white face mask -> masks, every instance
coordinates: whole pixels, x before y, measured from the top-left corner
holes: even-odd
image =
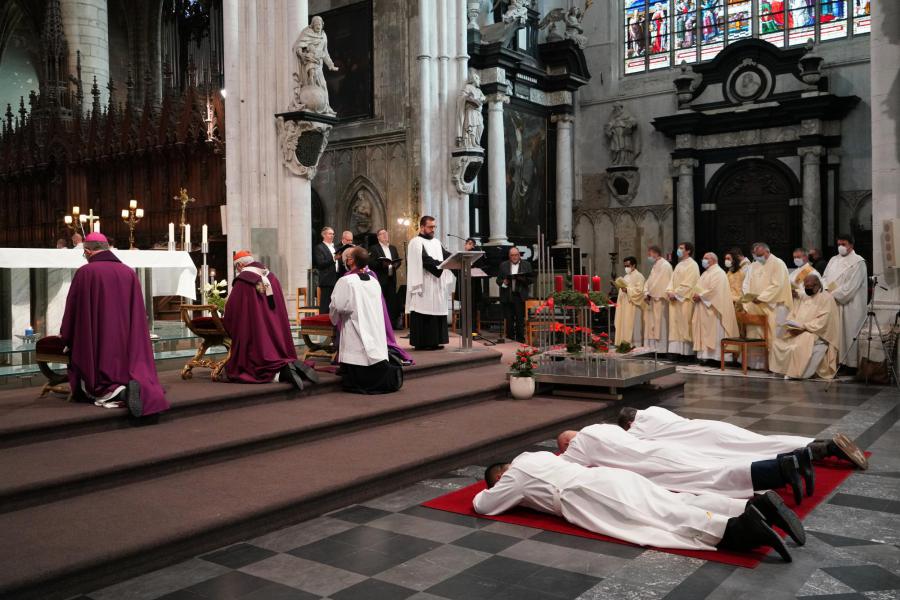
[[[732,260],[728,259],[727,258],[724,262],[724,266],[727,268],[731,268],[733,265],[733,264]]]
[[[709,266],[709,260],[704,258],[704,259],[701,260],[701,264],[704,269],[708,268]]]
[[[764,256],[754,256],[755,260],[759,263],[764,264],[766,261],[766,257]]]
[[[656,259],[656,257],[652,256],[648,256],[647,259],[648,263],[652,264],[655,263]]]
[[[678,248],[676,252],[676,254],[678,258],[682,258],[683,257],[685,252],[683,249],[679,248]]]
[[[849,250],[846,246],[840,245],[842,246],[838,246],[838,252],[841,256],[845,256],[849,254]]]
[[[802,267],[804,264],[804,260],[801,258],[794,258],[793,261],[796,267]]]
[[[624,270],[626,274],[630,274],[632,271],[632,267],[626,267],[628,266],[624,267]]]

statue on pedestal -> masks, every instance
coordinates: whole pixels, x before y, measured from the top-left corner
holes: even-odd
[[[634,135],[638,125],[636,120],[625,108],[623,103],[617,101],[613,106],[612,113],[609,120],[605,126],[605,134],[609,143],[610,159],[611,164],[615,166],[633,166],[635,159],[640,153],[639,138]]]
[[[468,80],[461,91],[457,101],[458,122],[456,138],[457,147],[480,147],[480,143],[484,129],[482,108],[486,98],[480,87],[480,77],[477,70],[470,68]]]
[[[327,37],[324,31],[324,20],[319,16],[314,16],[309,25],[302,30],[293,46],[293,52],[298,62],[297,72],[294,73],[294,79],[297,84],[294,90],[294,97],[292,103],[292,110],[303,110],[331,115],[336,114],[330,106],[327,86],[324,75],[325,66],[332,71],[338,71],[328,52]]]

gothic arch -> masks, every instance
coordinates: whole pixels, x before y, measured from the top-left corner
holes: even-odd
[[[365,236],[366,232],[373,234],[379,229],[387,226],[387,217],[386,206],[381,194],[376,185],[367,177],[360,175],[355,178],[348,187],[342,202],[344,212],[343,217],[344,228],[353,231],[354,236]],[[366,218],[369,222],[366,228]],[[367,245],[370,240],[366,240]]]

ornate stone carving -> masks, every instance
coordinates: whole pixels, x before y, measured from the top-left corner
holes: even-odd
[[[470,68],[468,80],[461,91],[457,100],[457,110],[458,118],[456,140],[457,147],[480,148],[480,143],[484,129],[484,124],[482,112],[482,108],[486,98],[480,87],[480,77],[476,69]]]
[[[608,175],[606,182],[611,195],[617,202],[623,206],[629,206],[637,194],[640,182],[640,175],[638,169],[631,167],[624,167],[607,169]]]
[[[484,151],[480,148],[470,150],[458,149],[452,153],[450,171],[451,180],[460,193],[468,194],[472,193],[477,176],[484,162]]]
[[[373,206],[365,190],[359,189],[350,207],[350,227],[356,235],[371,232],[372,226]]]
[[[768,68],[751,58],[745,58],[739,65],[732,70],[723,83],[723,94],[732,104],[740,104],[761,101],[770,95],[774,87],[774,77]]]
[[[640,137],[635,135],[638,125],[637,121],[625,108],[624,103],[616,102],[613,106],[612,113],[609,120],[605,126],[605,134],[608,140],[610,155],[610,163],[615,166],[633,166],[637,157],[640,153]]]
[[[292,120],[286,119],[282,116],[277,116],[276,123],[280,148],[284,165],[291,173],[312,180],[315,176],[319,160],[327,145],[329,135],[332,127],[328,124],[314,121]]]
[[[591,4],[587,4],[585,10],[572,6],[567,10],[563,8],[556,8],[552,10],[543,17],[539,24],[540,29],[547,28],[547,42],[559,41],[565,39],[571,39],[582,49],[586,47],[587,41],[582,24],[584,13]],[[564,32],[561,34],[557,29],[557,25],[560,21],[564,24]]]
[[[305,111],[333,116],[335,112],[330,106],[327,87],[324,75],[324,68],[334,71],[338,71],[329,54],[323,19],[319,16],[314,16],[309,25],[302,30],[293,46],[293,52],[297,59],[297,71],[292,75],[296,84],[290,110]]]
[[[524,25],[527,19],[527,11],[530,0],[510,0],[508,7],[502,18],[502,23]]]

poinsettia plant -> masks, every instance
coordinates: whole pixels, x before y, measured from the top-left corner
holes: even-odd
[[[534,371],[537,367],[537,362],[534,358],[540,353],[538,349],[530,346],[522,346],[516,351],[515,358],[511,364],[510,375],[516,377],[534,377]]]
[[[582,342],[584,338],[583,334],[590,334],[591,330],[585,327],[577,326],[570,327],[558,322],[553,324],[553,331],[563,334],[567,352],[572,353],[576,353],[582,351]]]
[[[551,297],[556,306],[575,307],[580,307],[587,306],[592,303],[598,307],[606,306],[609,300],[608,296],[602,292],[592,292],[586,293],[573,290],[563,290],[565,291],[554,292]]]
[[[591,340],[591,345],[596,351],[601,352],[609,352],[609,337],[607,333],[603,332],[598,335],[592,335]]]

